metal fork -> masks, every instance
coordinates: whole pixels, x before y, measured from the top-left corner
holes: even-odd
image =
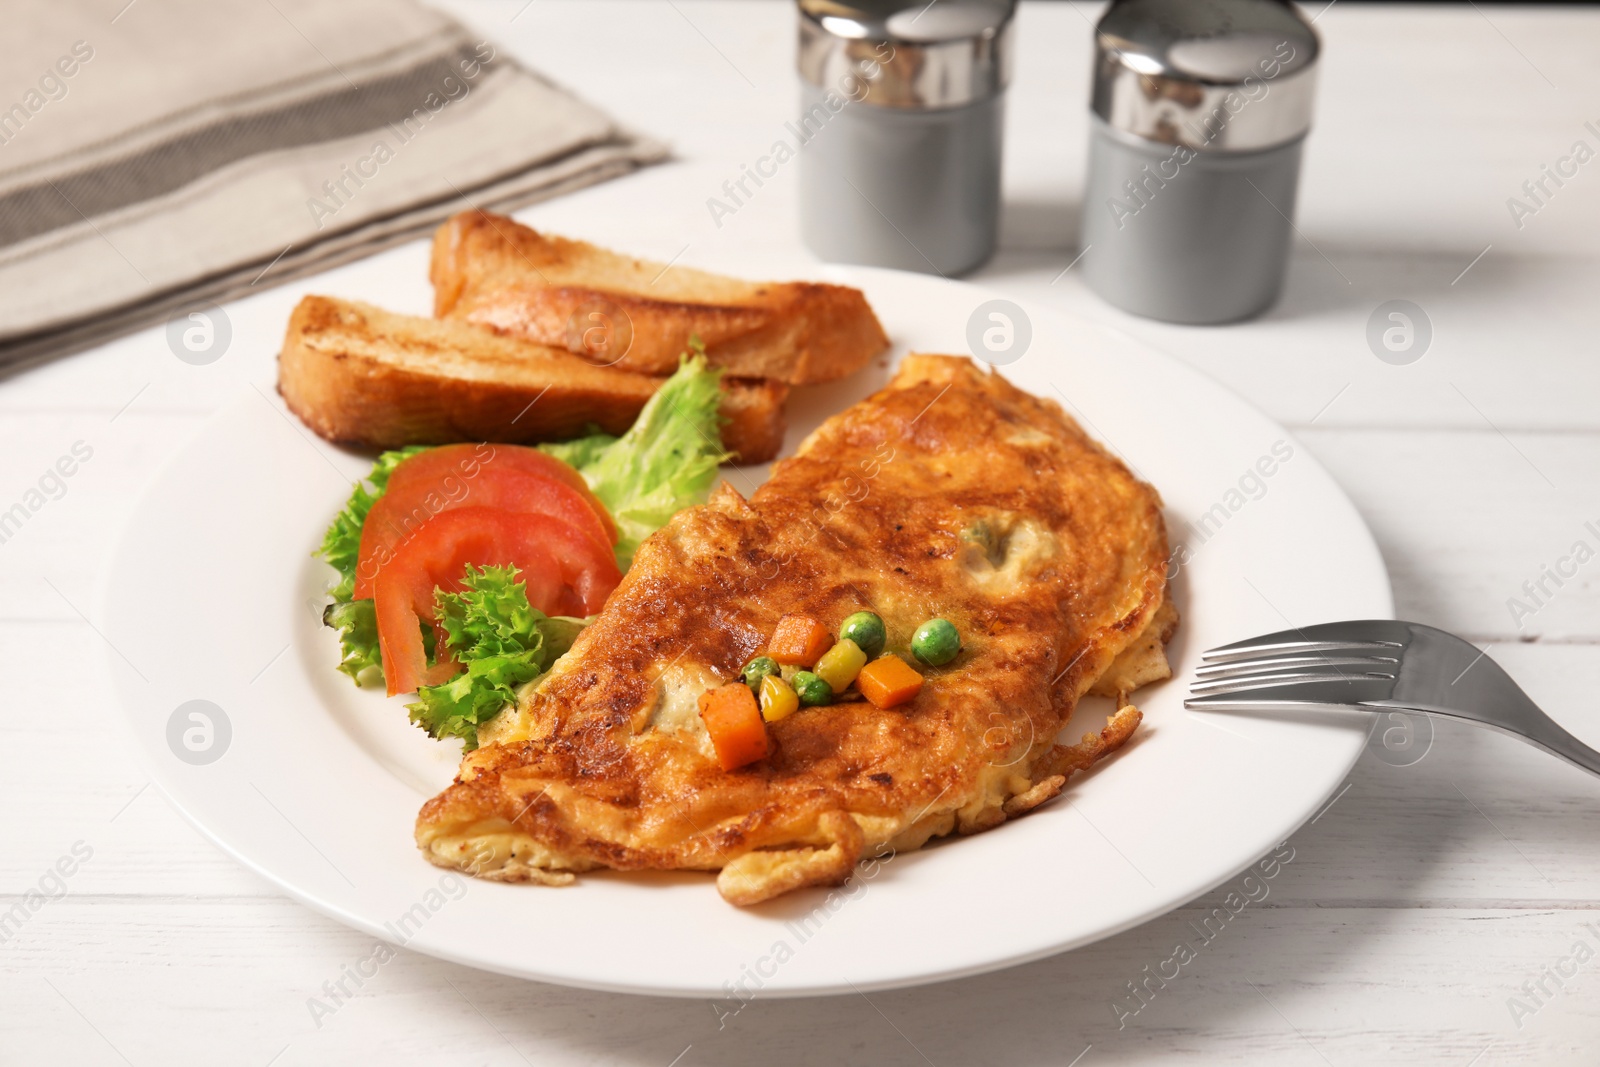
[[[1437,628],[1403,621],[1370,620],[1330,623],[1277,632],[1207,651],[1185,706],[1196,710],[1262,712],[1353,709],[1380,712],[1399,710],[1438,715],[1491,727],[1518,737],[1600,777],[1600,752],[1579,741],[1543,712],[1496,663],[1471,644]]]

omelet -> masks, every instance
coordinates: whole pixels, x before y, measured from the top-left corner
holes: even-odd
[[[1142,720],[1127,692],[1171,675],[1162,649],[1178,621],[1167,595],[1168,544],[1159,495],[1083,431],[1061,408],[958,356],[911,355],[884,389],[828,420],[746,500],[725,482],[705,505],[684,510],[648,539],[599,616],[548,674],[482,731],[483,746],[465,756],[455,783],[422,807],[415,840],[429,862],[492,880],[564,884],[594,868],[716,870],[718,891],[732,904],[751,905],[806,886],[841,884],[866,856],[918,848],[935,836],[986,830],[1056,797],[1069,776],[1123,746]],[[912,631],[927,618],[948,618],[961,633],[962,651],[947,665],[929,669],[915,699],[887,710],[857,699],[804,708],[770,725],[770,755],[734,771],[722,771],[697,709],[701,693],[734,680],[787,613],[804,613],[833,628],[858,609],[874,611],[885,621],[888,647],[909,661]],[[1100,732],[1068,746],[1056,742],[1080,698],[1091,691],[1113,695],[1122,706]]]

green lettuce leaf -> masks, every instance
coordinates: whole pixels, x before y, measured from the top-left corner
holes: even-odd
[[[441,685],[420,688],[417,701],[407,706],[411,720],[436,738],[451,736],[463,738],[468,751],[477,747],[477,729],[515,702],[518,689],[547,671],[556,658],[565,653],[586,624],[586,620],[547,616],[531,607],[515,566],[476,568],[468,564],[461,593],[436,592],[436,609],[446,635],[446,646],[465,670]]]
[[[596,462],[606,449],[618,440],[615,436],[601,432],[591,426],[591,432],[586,436],[562,442],[551,442],[538,445],[537,448],[579,470]]]
[[[681,509],[704,501],[716,479],[718,466],[729,457],[720,444],[720,369],[709,366],[699,340],[690,341],[693,351],[644,407],[633,426],[617,440],[600,440],[607,435],[595,435],[556,445],[541,445],[541,449],[575,465],[615,520],[620,535],[616,549],[619,567],[626,572],[640,543]]]
[[[324,624],[338,631],[341,648],[341,658],[338,669],[353,679],[357,685],[380,685],[384,681],[379,650],[374,603],[371,599],[336,601],[326,606],[322,616]]]

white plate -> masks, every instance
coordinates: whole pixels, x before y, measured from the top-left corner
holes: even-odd
[[[980,972],[1070,949],[1148,920],[1220,884],[1281,843],[1339,784],[1362,748],[1360,724],[1188,714],[1180,704],[1201,649],[1290,625],[1391,614],[1387,575],[1367,529],[1337,485],[1288,433],[1194,370],[1106,329],[1029,307],[1031,346],[1002,372],[1027,389],[1059,399],[1164,494],[1173,537],[1192,552],[1174,580],[1183,622],[1171,647],[1176,679],[1140,693],[1147,723],[1125,752],[1070,784],[1063,798],[1017,822],[861,869],[845,889],[804,891],[756,909],[738,910],[719,899],[709,874],[589,875],[562,889],[474,882],[426,865],[411,842],[417,808],[452,779],[459,745],[435,742],[408,724],[401,699],[358,690],[336,671],[336,640],[318,621],[331,571],[309,555],[368,459],[327,446],[288,415],[265,382],[216,418],[161,473],[134,513],[113,562],[103,604],[112,668],[137,745],[166,796],[219,846],[308,905],[356,928],[428,954],[503,973],[597,989],[727,998],[731,987],[774,997],[905,986]],[[965,352],[969,316],[994,294],[969,285],[904,272],[836,269],[829,276],[863,288],[895,341],[895,350]],[[822,418],[873,390],[889,372],[887,359],[851,381],[800,392],[791,405],[790,448]],[[1080,709],[1070,733],[1096,728],[1104,704]],[[727,474],[746,493],[766,472],[746,469]],[[190,701],[213,705],[210,738]]]

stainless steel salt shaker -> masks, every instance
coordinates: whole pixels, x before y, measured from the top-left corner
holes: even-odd
[[[1010,78],[1013,0],[799,0],[799,67],[802,84],[801,117],[789,130],[800,144],[802,236],[808,246],[824,259],[955,275],[979,266],[995,249],[998,223],[1004,93]]]
[[[1089,160],[1083,208],[1083,271],[1087,284],[1108,301],[1138,315],[1180,323],[1207,324],[1245,319],[1268,309],[1279,294],[1290,248],[1302,146],[1311,121],[1318,37],[1289,3],[1275,0],[1117,0],[1097,24]]]

